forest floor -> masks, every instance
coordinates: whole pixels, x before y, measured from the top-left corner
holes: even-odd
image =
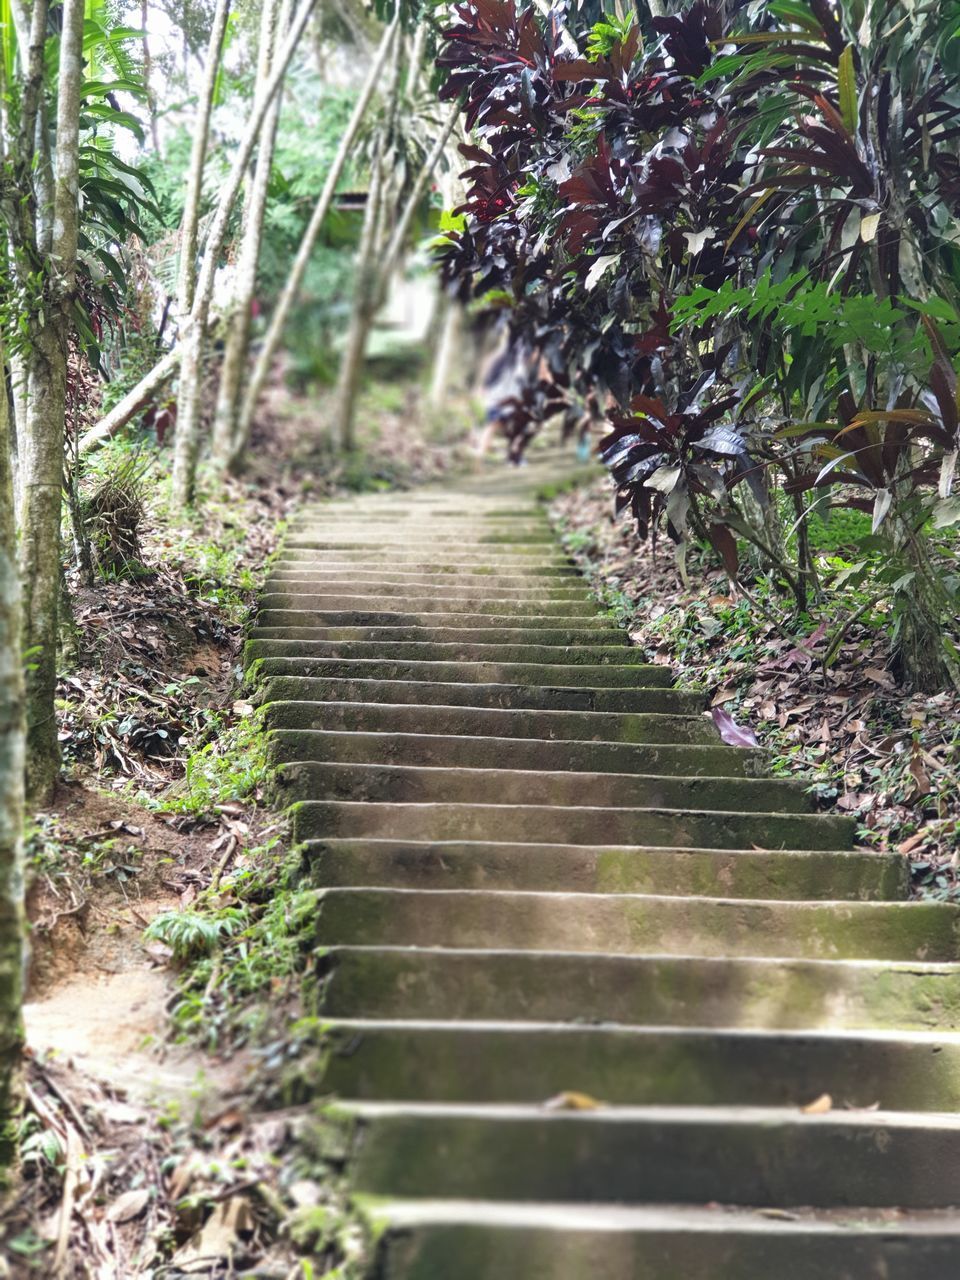
[[[166,498],[167,459],[154,447],[116,443],[97,455],[82,487],[83,500],[103,514],[89,522],[96,563],[93,575],[67,574],[72,620],[66,639],[58,717],[65,775],[51,806],[33,817],[27,852],[31,950],[27,1004],[28,1068],[22,1192],[0,1227],[0,1276],[31,1277],[43,1273],[108,1280],[155,1276],[253,1274],[285,1280],[312,1275],[303,1248],[322,1254],[326,1243],[296,1230],[296,1213],[313,1213],[322,1191],[292,1167],[302,1112],[271,1095],[299,1003],[295,931],[283,929],[264,906],[286,856],[284,821],[270,810],[264,751],[254,710],[244,694],[240,661],[244,627],[287,516],[309,496],[417,485],[464,463],[471,408],[465,398],[447,408],[442,426],[429,421],[409,383],[371,386],[358,414],[362,450],[345,465],[329,447],[324,430],[326,397],[306,401],[278,391],[268,400],[242,480],[204,478],[195,515],[174,514]],[[226,935],[259,929],[267,947],[238,943],[229,965],[212,959]]]
[[[960,697],[955,690],[911,695],[896,685],[888,670],[887,631],[880,616],[855,617],[859,604],[831,591],[798,618],[789,600],[761,577],[749,588],[752,598],[736,590],[711,554],[695,549],[689,555],[689,585],[680,580],[672,542],[642,541],[628,517],[613,522],[610,482],[605,479],[558,498],[551,511],[565,544],[607,604],[653,661],[672,667],[680,685],[705,691],[723,732],[744,741],[753,737],[771,752],[775,773],[807,779],[819,806],[856,816],[860,841],[869,848],[896,849],[910,861],[916,894],[939,900],[960,901]]]

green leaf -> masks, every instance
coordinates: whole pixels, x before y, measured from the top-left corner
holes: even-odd
[[[846,127],[851,134],[856,134],[859,118],[853,45],[848,45],[840,56],[838,78],[840,113]]]
[[[465,230],[467,222],[465,215],[457,214],[445,209],[440,212],[439,227],[439,231],[444,232],[454,231],[455,232],[461,232]]]

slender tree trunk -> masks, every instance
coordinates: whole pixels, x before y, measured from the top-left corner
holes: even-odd
[[[253,416],[282,337],[284,327],[297,297],[317,239],[332,203],[339,181],[396,36],[398,23],[395,19],[384,32],[376,55],[339,145],[322,191],[303,236],[287,280],[276,305],[243,399],[230,465],[233,470],[239,469],[249,438]]]
[[[384,163],[382,153],[377,154],[358,256],[354,307],[338,381],[335,420],[342,448],[348,451],[355,448],[355,420],[356,404],[367,343],[374,318],[384,301],[414,214],[419,205],[428,181],[445,146],[458,114],[458,105],[449,116],[441,133],[423,164],[400,216],[396,219],[386,250],[380,251],[381,235],[394,211],[385,197]]]
[[[386,270],[381,268],[388,227],[399,197],[396,174],[388,167],[386,160],[393,137],[400,105],[404,41],[398,36],[391,53],[391,60],[384,97],[386,108],[372,159],[368,194],[357,257],[353,308],[344,351],[339,370],[335,402],[334,421],[341,448],[347,452],[354,451],[356,405],[370,328],[381,301]]]
[[[53,236],[54,185],[54,177],[48,143],[48,118],[46,104],[41,102],[37,120],[35,154],[35,183],[38,196],[37,209],[37,243],[41,257],[48,257],[52,250]]]
[[[197,433],[205,332],[205,326],[194,323],[191,315],[195,296],[200,216],[203,182],[209,138],[209,127],[229,8],[228,0],[217,0],[210,34],[194,132],[181,232],[180,255],[177,289],[178,318],[181,327],[180,390],[174,445],[173,483],[175,495],[182,506],[191,499],[196,461]]]
[[[439,334],[435,351],[428,402],[432,407],[439,407],[445,400],[450,378],[450,372],[460,327],[460,313],[458,305],[450,297],[443,297]]]
[[[159,155],[160,147],[157,118],[157,98],[152,86],[153,77],[152,73],[153,65],[148,35],[149,13],[149,0],[141,0],[141,17],[143,64],[143,80],[150,117],[151,140],[155,152]]]
[[[229,220],[269,107],[280,88],[287,68],[317,0],[303,0],[278,52],[262,94],[256,98],[230,172],[221,190],[204,246],[203,256],[194,291],[193,304],[182,340],[181,372],[173,469],[173,495],[176,505],[185,506],[193,501],[199,442],[200,398],[204,348],[218,261],[225,241]]]
[[[445,148],[459,115],[459,103],[455,103],[430,151],[423,163],[400,216],[396,223],[382,261],[380,272],[380,304],[384,299],[392,276],[399,261],[412,220],[419,206],[428,183]]]
[[[244,371],[246,367],[252,324],[252,314],[270,178],[283,94],[279,91],[274,97],[264,122],[250,194],[246,203],[231,311],[226,318],[226,340],[213,431],[213,455],[221,464],[229,458],[238,423]],[[263,7],[257,75],[259,85],[267,82],[275,45],[289,18],[289,2],[284,0],[281,14],[279,0],[268,0]]]
[[[163,356],[153,368],[107,414],[81,437],[78,446],[78,451],[82,454],[103,443],[123,428],[139,412],[147,406],[156,391],[173,376],[179,365],[183,352],[179,345]]]
[[[11,435],[3,356],[0,349],[0,1196],[6,1188],[15,1155],[18,1111],[18,1076],[23,1037],[20,1011],[24,962],[23,869],[24,770],[25,760],[24,699],[20,621],[20,591],[16,559]]]
[[[185,324],[193,304],[196,275],[196,265],[203,181],[209,138],[209,128],[225,30],[229,12],[228,0],[217,0],[207,50],[203,81],[199,95],[197,116],[194,126],[190,165],[188,172],[183,219],[181,226],[177,293],[178,311],[180,322]]]
[[[374,158],[357,256],[354,301],[346,343],[340,365],[336,392],[334,422],[342,450],[351,451],[355,448],[355,424],[356,404],[369,332],[377,306],[377,295],[380,286],[377,271],[377,260],[381,227],[384,177],[382,153],[378,150]]]
[[[78,201],[79,184],[78,163],[84,0],[65,0],[62,12],[58,82],[53,251],[43,323],[36,328],[28,358],[28,422],[24,444],[21,567],[26,642],[31,654],[27,699],[27,786],[32,799],[48,797],[59,770],[59,754],[54,707],[56,679],[60,576],[60,534],[67,362],[74,299],[79,216]]]

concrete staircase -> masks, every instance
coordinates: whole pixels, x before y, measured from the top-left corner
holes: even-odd
[[[960,1137],[960,920],[953,906],[908,902],[904,859],[854,849],[850,820],[811,812],[801,786],[765,776],[762,753],[723,746],[697,697],[673,689],[666,669],[648,665],[597,607],[552,537],[534,492],[568,464],[552,462],[443,489],[331,502],[307,512],[291,532],[266,588],[247,658],[256,662],[275,754],[320,894],[316,940],[331,1047],[317,1092],[337,1095],[351,1133],[350,1182],[379,1232],[374,1273],[380,1280],[954,1280],[960,1277]],[[829,1112],[802,1109],[824,1093],[834,1100]]]

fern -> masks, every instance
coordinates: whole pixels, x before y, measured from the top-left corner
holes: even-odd
[[[210,954],[224,937],[234,936],[246,926],[248,922],[247,912],[239,908],[225,908],[215,915],[202,914],[195,911],[168,911],[156,916],[145,931],[144,936],[148,941],[157,941],[170,948],[176,961],[182,962]]]

